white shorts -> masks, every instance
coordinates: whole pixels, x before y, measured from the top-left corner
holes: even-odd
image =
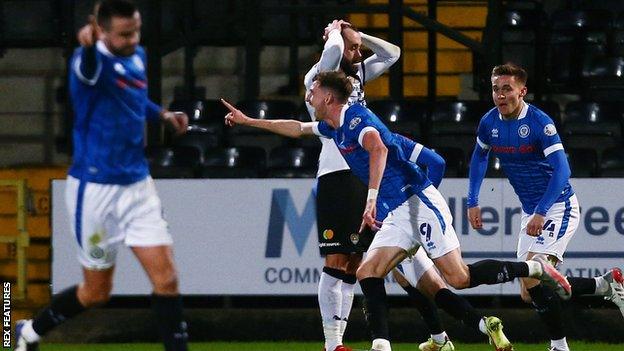
[[[411,286],[416,287],[419,281],[426,271],[434,267],[434,263],[427,255],[427,254],[422,247],[417,250],[416,254],[412,257],[408,257],[403,261],[396,267],[398,272],[408,281]]]
[[[142,247],[165,245],[171,245],[173,242],[168,230],[167,222],[163,219],[161,203],[156,191],[153,180],[149,177],[141,181],[128,185],[101,184],[97,183],[83,182],[73,177],[69,176],[67,180],[65,198],[73,234],[78,244],[78,260],[85,268],[97,270],[110,268],[114,265],[118,246],[123,241],[126,245]]]
[[[536,237],[530,236],[526,234],[527,225],[532,215],[522,212],[521,226],[518,243],[517,252],[518,259],[525,260],[528,252],[550,255],[557,257],[560,262],[563,262],[563,256],[569,242],[574,235],[579,224],[580,216],[580,211],[578,201],[576,195],[572,195],[567,201],[553,204],[546,214],[545,218],[544,227],[540,236]]]
[[[383,222],[380,230],[376,233],[370,246],[369,251],[382,247],[399,247],[407,251],[409,256],[413,256],[420,245],[425,249],[429,257],[435,259],[459,247],[459,242],[452,224],[452,215],[443,197],[435,187],[431,185],[419,193],[411,197],[397,208],[389,213]]]

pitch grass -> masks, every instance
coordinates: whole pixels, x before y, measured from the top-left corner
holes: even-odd
[[[191,343],[190,347],[190,351],[322,351],[322,344],[317,342],[277,342],[273,343],[269,342],[238,342],[234,343],[224,342],[215,342],[213,343]],[[151,351],[163,351],[162,346],[158,344],[44,344],[40,346],[40,351]],[[570,344],[571,349],[575,351],[620,351],[624,350],[624,344],[588,343],[572,341]],[[463,344],[455,343],[457,351],[490,351],[494,349],[491,346],[486,344]],[[514,344],[515,351],[546,351],[549,346],[547,342],[540,344],[524,344],[520,343]],[[393,351],[416,351],[418,348],[416,343],[397,343],[393,345]],[[359,350],[368,350],[365,348],[370,347],[370,343],[364,342],[360,342],[348,345]]]

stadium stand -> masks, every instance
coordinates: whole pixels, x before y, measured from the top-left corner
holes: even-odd
[[[192,146],[177,145],[172,147],[150,147],[146,149],[146,155],[150,168],[150,172],[154,178],[193,178],[197,175],[197,170],[202,161],[201,153],[199,149]]]
[[[320,149],[316,148],[302,147],[290,147],[282,146],[271,150],[269,157],[267,171],[267,177],[278,178],[314,178],[316,175]]]
[[[221,147],[208,150],[204,157],[204,161],[200,168],[200,177],[205,178],[258,178],[264,175],[266,164],[266,153],[263,148],[253,147]]]

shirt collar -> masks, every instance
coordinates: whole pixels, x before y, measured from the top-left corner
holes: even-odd
[[[529,105],[524,101],[522,101],[522,109],[517,119],[519,120],[525,118],[527,114]],[[499,112],[499,119],[503,120],[503,118],[501,114]]]

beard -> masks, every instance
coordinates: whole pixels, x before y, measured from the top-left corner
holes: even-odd
[[[360,79],[357,75],[358,70],[356,64],[349,62],[348,62],[343,58],[340,63],[340,70],[346,74],[348,76],[350,76],[358,80]]]

